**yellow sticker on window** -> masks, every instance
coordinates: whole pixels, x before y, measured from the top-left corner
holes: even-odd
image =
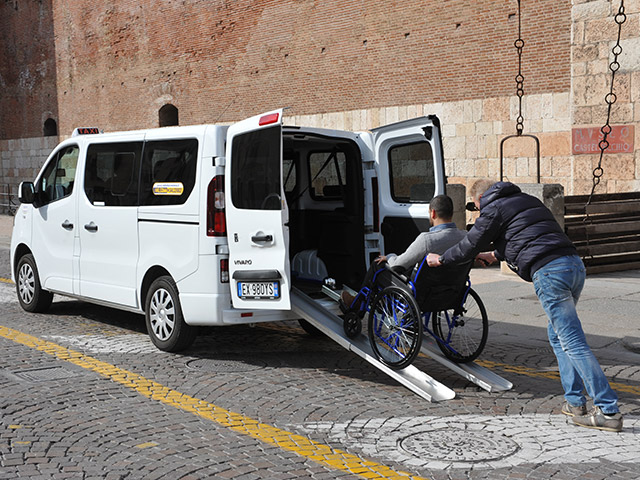
[[[184,185],[180,182],[159,182],[153,184],[153,195],[182,195],[184,190]]]

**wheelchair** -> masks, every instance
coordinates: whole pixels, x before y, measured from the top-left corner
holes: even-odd
[[[446,357],[457,363],[471,362],[480,355],[486,344],[488,333],[488,319],[485,307],[477,293],[472,289],[469,274],[473,262],[436,268],[428,268],[425,257],[409,277],[384,263],[375,271],[372,281],[362,287],[344,314],[344,331],[352,339],[362,331],[362,320],[368,312],[368,337],[374,353],[382,363],[393,369],[401,369],[411,364],[419,353],[424,333],[430,334]]]

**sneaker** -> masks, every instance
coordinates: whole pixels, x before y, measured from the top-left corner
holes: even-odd
[[[579,416],[574,416],[572,419],[573,423],[579,426],[614,432],[619,432],[622,430],[623,420],[621,413],[608,414],[604,414],[599,407],[595,406],[590,412],[585,415]]]
[[[583,416],[587,414],[587,410],[586,405],[574,406],[570,405],[567,401],[562,405],[561,413],[570,417],[579,416]]]

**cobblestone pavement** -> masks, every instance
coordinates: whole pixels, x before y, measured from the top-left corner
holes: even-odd
[[[531,286],[493,272],[478,278],[475,285],[488,307],[492,321],[489,343],[481,358],[483,363],[515,384],[510,392],[486,393],[427,358],[417,358],[416,365],[456,391],[455,400],[429,404],[328,339],[308,336],[295,322],[203,329],[194,346],[182,354],[169,354],[156,350],[147,338],[141,316],[57,297],[48,314],[27,314],[19,308],[12,284],[0,281],[0,479],[28,478],[35,479],[177,479],[234,478],[244,479],[345,478],[373,478],[399,478],[403,473],[434,479],[533,479],[640,478],[640,354],[626,350],[621,338],[637,334],[640,275],[617,276],[615,294],[606,293],[610,277],[589,279],[582,302],[588,338],[621,400],[626,426],[619,435],[574,427],[560,412],[562,397],[555,361],[546,340],[542,311],[535,303]],[[6,246],[0,246],[0,277],[9,277]],[[636,312],[629,322],[624,319],[628,312]]]

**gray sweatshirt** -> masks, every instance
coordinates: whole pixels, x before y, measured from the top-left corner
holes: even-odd
[[[451,247],[455,245],[467,235],[467,231],[459,230],[453,222],[438,225],[430,228],[429,232],[424,232],[418,235],[412,244],[408,247],[406,251],[400,255],[391,254],[387,255],[387,261],[390,266],[400,266],[407,270],[411,270],[418,263],[429,253],[442,254]]]

